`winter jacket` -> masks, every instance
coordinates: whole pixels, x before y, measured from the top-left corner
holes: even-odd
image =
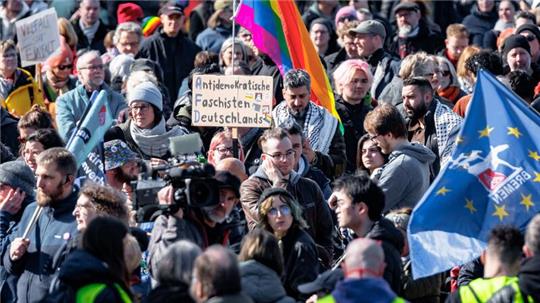
[[[303,209],[303,216],[309,226],[308,233],[312,236],[316,243],[325,248],[331,256],[333,249],[332,240],[333,222],[329,208],[323,197],[321,190],[314,181],[302,177],[293,171],[289,176],[289,180],[284,180],[275,185],[285,189],[294,196]],[[243,182],[240,188],[241,196],[240,200],[245,214],[249,229],[253,229],[259,221],[257,205],[260,196],[265,189],[272,187],[271,181],[269,180],[261,165],[254,174],[248,179]]]
[[[388,50],[403,59],[406,55],[413,54],[420,51],[424,51],[429,54],[435,54],[444,47],[444,36],[442,33],[434,31],[429,27],[425,21],[421,19],[418,25],[418,34],[412,37],[401,38],[396,34],[393,38]]]
[[[71,238],[77,236],[77,225],[74,217],[72,213],[74,209],[78,196],[78,189],[74,189],[72,193],[66,198],[62,200],[54,201],[52,205],[45,206],[36,224],[28,236],[30,243],[26,252],[21,258],[16,261],[12,261],[9,256],[10,244],[3,257],[4,266],[9,274],[19,277],[17,284],[17,294],[18,302],[22,303],[27,302],[37,302],[44,298],[47,293],[56,269],[62,265],[60,261],[55,259],[58,252]],[[16,238],[22,236],[26,227],[29,223],[34,212],[37,207],[37,203],[32,203],[26,207],[16,230],[10,237],[11,241]]]
[[[378,103],[387,103],[395,106],[399,108],[399,106],[403,103],[402,96],[403,81],[397,73],[396,73],[389,83],[383,88],[377,99]]]
[[[396,149],[390,153],[388,163],[383,166],[379,179],[379,185],[385,194],[386,203],[383,213],[389,212],[390,210],[404,207],[409,207],[413,208],[418,202],[428,188],[430,183],[430,177],[429,166],[432,164],[436,157],[434,153],[423,145],[415,143],[405,143],[396,147]]]
[[[455,141],[461,128],[462,118],[451,110],[452,109],[438,101],[437,99],[433,99],[424,117],[424,142],[419,142],[430,149],[435,154],[436,158],[431,164],[430,167],[431,180],[434,180],[438,174],[441,166],[443,166],[450,157],[455,147]],[[409,131],[409,140],[411,140],[414,134],[414,132],[410,130],[413,123],[412,121],[408,121]]]
[[[240,263],[240,271],[242,279],[242,288],[247,295],[256,303],[295,303],[294,299],[288,297],[280,279],[276,272],[270,268],[254,260],[249,260]]]
[[[403,235],[389,220],[382,218],[379,220],[374,222],[374,224],[369,232],[365,236],[365,238],[381,241],[385,257],[385,261],[386,265],[383,277],[394,292],[400,295],[402,288],[402,263],[400,255],[404,245],[404,240]]]
[[[42,93],[40,89],[29,72],[23,69],[18,68],[15,72],[15,83],[10,86],[6,80],[0,77],[0,96],[1,106],[7,109],[9,113],[10,113],[17,117],[20,117],[28,112],[34,104],[44,106],[44,102]]]
[[[466,27],[470,34],[469,41],[474,45],[481,47],[483,47],[483,38],[485,33],[493,28],[498,19],[498,14],[496,6],[489,13],[480,12],[477,5],[474,5],[472,9],[470,14],[463,19],[462,24]]]
[[[76,33],[78,40],[76,48],[77,50],[86,49],[97,50],[102,54],[106,52],[106,49],[104,43],[104,39],[108,32],[108,30],[101,20],[98,21],[99,23],[97,30],[92,41],[89,41],[87,36],[84,33],[79,24],[79,19],[76,19],[71,22],[71,24]]]
[[[372,97],[378,100],[380,99],[383,91],[392,81],[399,73],[400,65],[400,60],[389,53],[385,51],[382,48],[375,51],[372,55],[367,58],[367,62],[370,66],[373,77],[373,80],[370,93]],[[381,99],[381,101],[387,102],[387,99]],[[401,98],[401,90],[399,93],[400,100]]]
[[[403,288],[402,297],[414,303],[436,303],[440,302],[441,286],[443,282],[443,278],[442,274],[436,274],[431,276],[418,279],[413,279],[412,268],[410,259],[406,258],[404,261],[403,272]]]
[[[126,290],[121,286],[123,283],[113,276],[110,270],[103,261],[84,250],[74,250],[68,257],[60,269],[58,279],[60,283],[59,288],[53,291],[43,302],[57,302],[68,297],[73,296],[77,303],[81,302],[90,303],[131,303],[132,299]],[[95,300],[91,300],[92,296]]]
[[[56,122],[60,136],[67,142],[71,135],[77,124],[83,116],[87,107],[90,103],[89,96],[84,86],[81,84],[74,89],[61,96],[56,99]],[[127,108],[127,104],[121,95],[113,91],[104,83],[101,88],[106,91],[108,104],[113,120],[117,117],[122,110]]]
[[[17,129],[18,120],[10,114],[4,108],[0,108],[0,129],[1,143],[8,147],[10,152],[14,155],[18,154],[20,144],[18,139],[19,135],[18,128]],[[3,163],[6,160],[1,159]]]
[[[203,51],[210,51],[219,54],[223,43],[227,38],[231,37],[232,33],[232,28],[226,28],[222,26],[218,26],[214,29],[210,28],[207,28],[197,35],[196,41],[196,45],[200,47]]]
[[[173,285],[159,285],[151,290],[147,297],[143,299],[142,303],[153,303],[172,302],[195,303],[189,293],[189,285],[179,282]]]
[[[361,279],[355,278],[346,279],[337,283],[335,290],[330,294],[334,298],[333,302],[346,303],[382,303],[403,302],[390,288],[386,282],[381,278],[363,278]],[[324,303],[324,298],[320,301]]]
[[[294,225],[287,231],[287,234],[280,240],[281,244],[285,270],[283,280],[283,284],[288,295],[298,300],[303,301],[307,299],[306,295],[299,292],[297,287],[301,284],[311,282],[315,280],[319,273],[319,267],[317,249],[315,243],[309,234],[305,231]]]
[[[363,124],[367,114],[371,109],[371,97],[368,95],[360,104],[351,104],[347,102],[340,96],[336,94],[336,109],[341,119],[342,124],[344,128],[344,135],[343,135],[345,142],[347,158],[346,173],[353,173],[356,169],[356,164],[358,140],[360,139],[365,132]]]
[[[164,82],[171,96],[171,100],[174,100],[181,84],[184,78],[188,76],[194,66],[194,62],[195,56],[201,49],[193,42],[184,37],[180,32],[177,37],[170,38],[161,30],[155,32],[152,36],[144,40],[138,53],[137,58],[145,58],[150,59],[156,62],[162,67],[164,74]]]

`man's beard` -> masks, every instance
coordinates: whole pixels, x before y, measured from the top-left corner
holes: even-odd
[[[412,26],[408,24],[403,24],[405,25],[400,26],[398,30],[398,36],[404,38],[409,36],[409,34],[411,34],[413,30],[413,28]]]
[[[117,167],[119,168],[116,168],[115,177],[119,183],[129,183],[132,181],[133,181],[137,180],[137,176],[131,176],[127,174],[123,171],[121,167]]]
[[[407,115],[412,121],[416,121],[424,116],[427,112],[427,107],[425,103],[421,103],[420,107],[414,108],[410,111],[409,109],[405,108]]]
[[[296,119],[300,119],[304,118],[305,115],[307,111],[307,105],[304,109],[300,110],[294,110],[291,108],[289,108],[289,113]]]
[[[45,194],[42,190],[38,189],[37,191],[37,195],[36,199],[38,205],[43,207],[51,205],[61,194],[61,193],[60,189],[56,189],[53,193],[49,194]]]

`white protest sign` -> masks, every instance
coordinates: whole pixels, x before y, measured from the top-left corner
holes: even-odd
[[[17,36],[21,59],[23,67],[43,62],[56,50],[60,48],[60,40],[58,27],[56,9],[51,8],[16,22]]]
[[[197,126],[247,127],[252,127],[267,128],[271,127],[271,117],[273,93],[273,78],[269,76],[239,76],[231,75],[227,76],[209,75],[198,75],[193,77],[192,112],[192,125]]]

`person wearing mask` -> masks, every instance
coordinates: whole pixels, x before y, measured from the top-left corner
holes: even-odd
[[[262,193],[257,204],[259,219],[258,225],[274,235],[280,243],[285,267],[283,282],[288,295],[298,300],[303,300],[308,299],[297,290],[298,285],[312,281],[316,278],[319,272],[319,264],[317,250],[315,242],[305,230],[308,227],[306,221],[302,218],[300,206],[289,192],[281,188],[269,188]]]

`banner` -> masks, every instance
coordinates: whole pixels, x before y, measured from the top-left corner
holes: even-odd
[[[24,67],[41,63],[45,60],[60,47],[60,39],[58,27],[56,10],[54,8],[50,8],[39,13],[16,22],[18,45],[22,63],[22,67]]]

